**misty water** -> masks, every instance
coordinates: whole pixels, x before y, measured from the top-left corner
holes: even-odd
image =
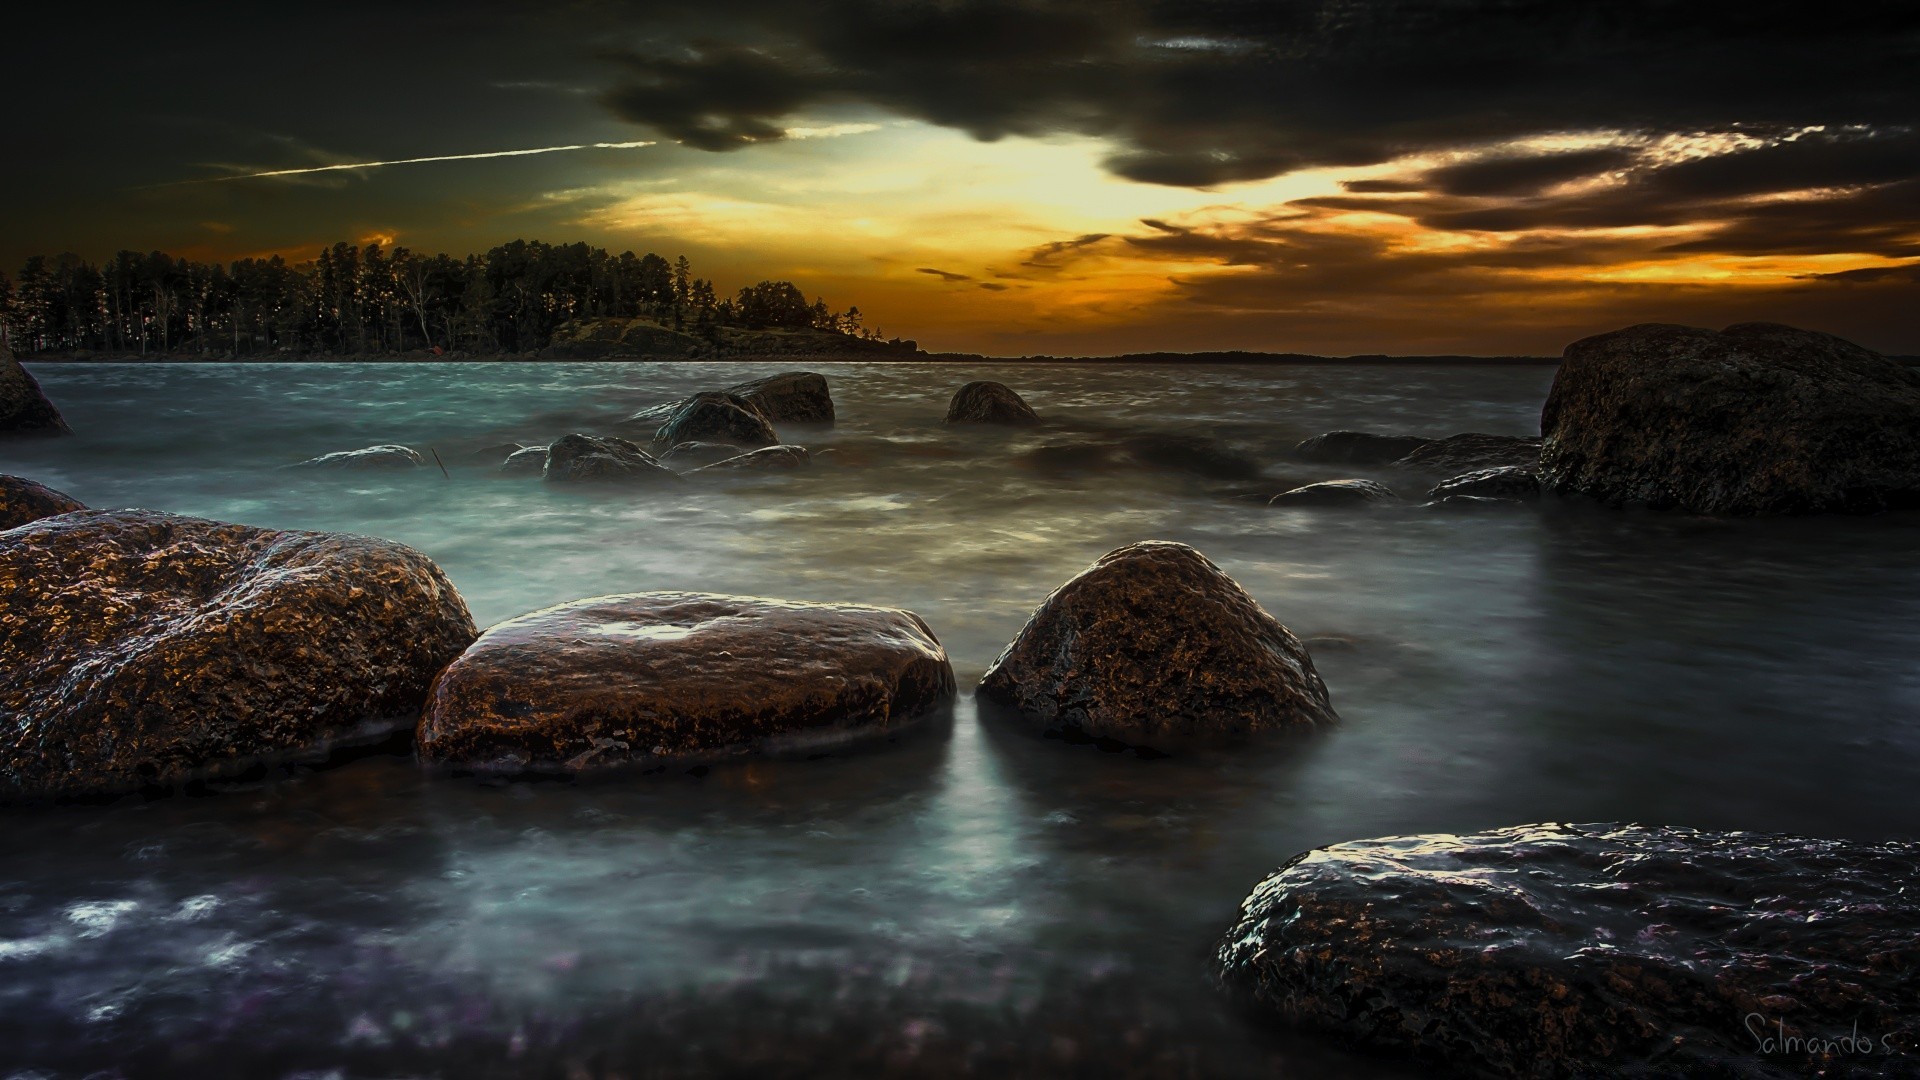
[[[1627,821],[1877,839],[1920,836],[1920,515],[1773,522],[1556,504],[1481,513],[1270,508],[1243,495],[1341,475],[1373,476],[1417,497],[1426,479],[1288,462],[1287,448],[1319,430],[1534,433],[1551,367],[1194,367],[826,365],[841,422],[782,435],[827,454],[815,468],[664,489],[567,489],[498,475],[467,460],[480,445],[609,432],[632,410],[792,364],[38,365],[36,372],[79,436],[0,445],[0,470],[33,477],[99,507],[138,506],[275,527],[369,532],[419,547],[446,569],[483,625],[558,602],[613,592],[684,589],[903,606],[923,615],[949,650],[964,692],[954,710],[894,739],[809,760],[762,761],[581,783],[492,783],[423,774],[405,756],[377,755],[212,794],[6,811],[0,860],[0,1061],[11,1075],[178,1072],[637,1075],[738,1070],[1414,1076],[1300,1034],[1264,1030],[1215,996],[1205,977],[1209,950],[1252,885],[1298,851],[1344,839],[1550,821]],[[1157,761],[1044,739],[976,708],[970,687],[1045,594],[1112,547],[1148,537],[1186,542],[1209,556],[1309,643],[1343,725],[1306,741]],[[1019,453],[1078,431],[1161,431],[1217,437],[1271,464],[1263,481],[1217,481],[1176,472],[1044,473],[1018,464]],[[1006,380],[1057,426],[1032,433],[943,428],[950,392],[972,377]],[[310,455],[389,441],[437,450],[453,474],[279,472]]]

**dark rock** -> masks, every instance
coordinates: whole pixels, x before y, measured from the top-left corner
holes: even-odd
[[[1449,495],[1421,504],[1421,508],[1434,511],[1469,513],[1482,511],[1508,509],[1525,505],[1525,500],[1469,495]]]
[[[770,423],[794,423],[832,425],[835,421],[834,406],[825,377],[813,372],[791,371],[739,384],[727,389],[726,393],[744,400],[752,406]]]
[[[1241,998],[1284,1023],[1324,1029],[1372,1047],[1410,1053],[1470,1074],[1515,1077],[1739,1077],[1908,1075],[1920,1047],[1920,894],[1912,886],[1920,842],[1872,844],[1749,833],[1621,825],[1549,825],[1465,835],[1406,836],[1338,844],[1299,855],[1254,889],[1217,951],[1217,974]],[[1865,1045],[1832,1041],[1853,1034]]]
[[[1333,464],[1382,465],[1401,459],[1435,440],[1420,437],[1383,435],[1342,430],[1323,433],[1303,441],[1294,448],[1294,455],[1303,460]]]
[[[691,396],[680,404],[660,427],[653,438],[655,447],[670,447],[685,442],[711,442],[753,448],[778,444],[779,440],[769,422],[745,399],[719,392],[705,392]]]
[[[952,398],[944,422],[948,424],[965,423],[979,423],[1018,426],[1032,426],[1041,423],[1040,419],[1019,395],[1003,384],[987,381],[975,381],[962,386]]]
[[[1258,477],[1262,471],[1260,463],[1212,439],[1201,436],[1147,433],[1125,437],[1118,442],[1122,453],[1141,465],[1193,474],[1211,479],[1242,480]]]
[[[798,748],[889,730],[952,699],[956,686],[946,653],[918,615],[895,609],[670,592],[600,597],[546,609],[493,626],[438,677],[417,734],[418,751],[425,761],[487,772],[555,771],[571,773],[607,766],[695,760],[722,755]]]
[[[139,510],[76,512],[13,529],[0,547],[0,799],[109,795],[237,771],[266,758],[320,754],[331,746],[405,729],[417,717],[434,674],[472,641],[476,631],[461,597],[436,565],[419,552],[388,541],[355,535],[276,531]]]
[[[548,447],[542,446],[525,447],[510,454],[499,466],[499,472],[510,475],[544,475],[549,456]]]
[[[516,442],[509,442],[483,447],[472,451],[464,456],[465,462],[476,466],[501,467],[508,458],[524,449],[524,445]]]
[[[673,446],[657,457],[661,464],[680,470],[691,470],[741,455],[741,447],[729,444],[698,442],[685,442]]]
[[[807,467],[810,463],[810,455],[804,447],[782,444],[735,455],[715,463],[691,470],[692,473],[712,473],[742,471],[785,470]]]
[[[1444,481],[1430,490],[1425,497],[1432,502],[1456,496],[1463,496],[1516,501],[1537,499],[1541,492],[1539,472],[1535,467],[1507,466],[1470,472]]]
[[[1310,728],[1336,722],[1325,687],[1301,643],[1217,566],[1186,544],[1147,540],[1112,551],[1049,595],[986,673],[978,692],[1046,729],[1164,750],[1279,730]]]
[[[1837,337],[1775,324],[1748,323],[1720,331],[1646,323],[1570,344],[1542,412],[1544,482],[1549,490],[1586,495],[1604,502],[1737,515],[1871,512],[1920,504],[1920,372]]]
[[[681,477],[663,466],[632,442],[614,437],[591,437],[579,434],[568,434],[547,447],[542,477],[549,482],[644,483],[660,481],[675,482]]]
[[[1390,463],[1394,467],[1436,473],[1455,474],[1475,470],[1503,467],[1537,467],[1542,443],[1541,438],[1495,435],[1480,433],[1463,433],[1431,442]]]
[[[388,444],[369,447],[357,450],[335,452],[308,459],[285,467],[335,470],[371,470],[410,469],[425,466],[425,460],[415,451],[408,447]]]
[[[1273,496],[1268,503],[1273,506],[1349,506],[1397,502],[1399,497],[1389,488],[1377,482],[1361,479],[1343,479],[1308,484]]]
[[[0,531],[11,529],[44,518],[87,509],[84,504],[63,493],[26,478],[0,473]]]
[[[46,396],[36,380],[13,356],[5,346],[0,346],[0,435],[71,435],[71,430],[57,409]]]

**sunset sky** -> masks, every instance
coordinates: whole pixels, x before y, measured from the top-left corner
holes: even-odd
[[[1920,6],[1906,3],[1571,3],[1552,0],[1073,2],[710,1],[703,3],[473,3],[276,5],[271,10],[152,4],[125,12],[59,4],[14,25],[0,266],[67,250],[98,261],[122,246],[218,258],[274,252],[301,258],[336,238],[463,254],[518,237],[683,255],[723,290],[779,277],[927,348],[1019,355],[1234,348],[1318,352],[1555,353],[1572,338],[1631,322],[1777,320],[1828,330],[1889,352],[1920,353]]]

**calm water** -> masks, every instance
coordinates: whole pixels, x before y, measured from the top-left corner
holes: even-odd
[[[36,373],[81,436],[0,446],[0,471],[30,475],[98,507],[141,506],[270,526],[377,533],[423,549],[448,570],[482,625],[560,601],[613,592],[675,588],[904,605],[927,617],[968,688],[1046,592],[1109,549],[1143,537],[1182,540],[1208,554],[1301,636],[1331,638],[1314,652],[1345,726],[1302,747],[1154,762],[1038,739],[979,716],[968,694],[947,717],[893,743],[827,757],[595,783],[492,784],[421,777],[403,758],[376,757],[220,795],[8,812],[0,842],[0,1076],[151,1073],[561,1075],[878,1071],[955,1074],[1398,1076],[1393,1066],[1244,1022],[1207,990],[1204,958],[1250,885],[1298,850],[1356,837],[1558,820],[1620,820],[1880,839],[1920,835],[1920,514],[1859,520],[1737,521],[1561,505],[1481,515],[1271,509],[1233,494],[1340,475],[1376,475],[1417,495],[1418,481],[1286,462],[1287,447],[1318,430],[1533,433],[1550,368],[829,366],[840,426],[782,432],[838,464],[663,492],[558,490],[461,464],[475,446],[604,431],[637,407],[778,370],[779,364],[39,366]],[[1158,472],[1050,477],[1018,466],[1018,452],[1074,434],[948,431],[939,424],[948,394],[974,377],[1004,379],[1066,428],[1165,431],[1218,437],[1272,464],[1268,481],[1226,484]],[[380,442],[436,447],[454,474],[329,476],[275,471],[301,457]]]

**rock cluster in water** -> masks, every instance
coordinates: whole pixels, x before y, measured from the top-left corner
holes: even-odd
[[[541,771],[572,773],[618,765],[673,762],[843,740],[894,728],[951,700],[956,688],[946,652],[922,619],[899,609],[672,592],[599,597],[551,608],[493,626],[443,672],[433,686],[416,739],[422,760],[470,770],[501,773]]]
[[[0,436],[15,435],[68,435],[71,430],[58,410],[45,395],[37,381],[14,357],[4,345],[0,345]]]
[[[0,474],[0,531],[14,528],[47,517],[88,509],[85,505],[70,496],[29,479],[8,474]]]
[[[276,531],[140,510],[73,512],[6,532],[0,547],[0,799],[109,795],[236,771],[266,757],[318,753],[337,741],[369,738],[410,725],[434,675],[473,640],[476,632],[462,599],[436,565],[416,551],[388,541],[353,535]]]
[[[1896,1075],[1920,1048],[1920,895],[1912,885],[1920,842],[1873,844],[1760,834],[1622,825],[1529,825],[1470,835],[1403,836],[1338,844],[1299,855],[1256,888],[1217,949],[1216,974],[1233,993],[1272,1019],[1428,1059],[1464,1073],[1510,1077]]]
[[[1001,383],[988,381],[974,381],[963,385],[952,397],[944,422],[948,424],[990,424],[1008,426],[1034,426],[1042,422],[1034,410],[1013,390]]]

